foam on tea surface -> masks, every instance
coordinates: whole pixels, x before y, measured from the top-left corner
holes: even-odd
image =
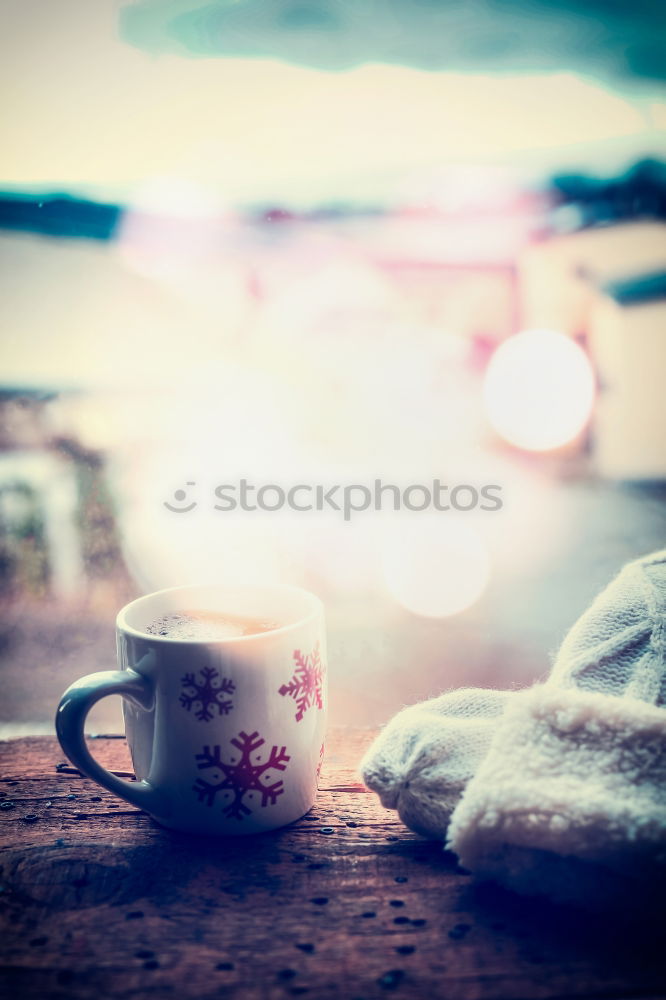
[[[243,636],[259,634],[279,628],[279,623],[259,618],[251,618],[210,611],[189,610],[168,613],[153,620],[146,628],[147,633],[177,640],[210,641],[218,641]]]

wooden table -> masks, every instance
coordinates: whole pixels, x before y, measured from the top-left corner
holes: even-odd
[[[529,902],[489,887],[478,887],[439,846],[411,834],[360,785],[354,768],[373,733],[336,729],[331,735],[316,809],[288,829],[255,837],[211,841],[170,833],[66,766],[56,740],[45,736],[0,743],[2,858],[2,979],[6,998],[214,998],[340,998],[356,1000],[391,996],[432,1000],[590,997],[623,999],[664,995],[663,945],[657,920],[634,929],[567,910]],[[129,759],[124,739],[104,737],[92,741],[93,752],[108,768],[129,772]]]

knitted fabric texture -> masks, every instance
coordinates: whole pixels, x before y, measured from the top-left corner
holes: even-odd
[[[457,853],[462,864],[480,877],[492,879],[518,891],[599,908],[617,900],[643,902],[649,893],[659,897],[666,885],[666,715],[665,698],[666,550],[629,564],[596,600],[566,637],[547,683],[513,695],[495,729],[491,745],[453,813],[446,845]]]
[[[481,689],[460,689],[404,709],[389,722],[361,761],[360,772],[367,787],[378,794],[384,807],[396,810],[404,823],[413,830],[427,837],[444,840],[452,813],[464,789],[488,751],[498,721],[510,696],[510,692]]]

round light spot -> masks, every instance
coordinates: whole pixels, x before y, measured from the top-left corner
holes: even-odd
[[[490,559],[487,548],[481,536],[473,527],[463,523],[462,517],[447,519],[445,513],[438,519],[425,516],[411,523],[406,518],[392,524],[383,537],[382,565],[385,584],[394,599],[406,609],[418,615],[436,618],[449,616],[462,612],[477,601],[485,589],[490,577]]]
[[[491,425],[502,438],[519,448],[531,451],[546,451],[565,445],[581,432],[590,418],[594,397],[594,376],[591,365],[584,351],[566,335],[554,331],[537,330],[523,332],[509,338],[495,351],[487,370],[484,385],[485,408]]]

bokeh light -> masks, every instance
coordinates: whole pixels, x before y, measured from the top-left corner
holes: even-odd
[[[422,617],[439,618],[455,615],[472,606],[481,596],[489,582],[491,568],[488,550],[480,533],[460,518],[441,513],[437,516],[408,517],[392,519],[386,524],[383,534],[381,559],[385,585],[392,597],[407,610]]]
[[[594,400],[595,384],[593,370],[585,352],[570,338],[558,332],[546,330],[535,330],[520,333],[506,340],[495,352],[488,366],[484,383],[484,398],[487,415],[495,431],[509,443],[528,451],[546,451],[563,446],[578,436],[589,420]]]

